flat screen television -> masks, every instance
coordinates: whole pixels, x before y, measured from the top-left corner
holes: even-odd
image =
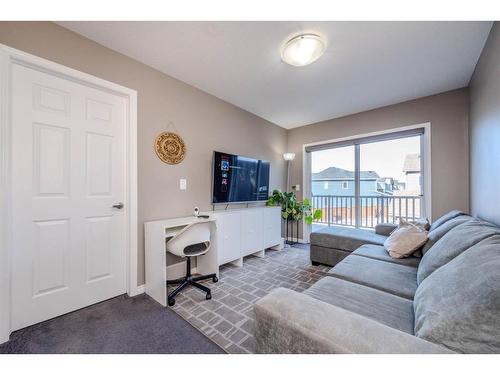
[[[225,153],[215,151],[213,159],[213,187],[212,204],[260,201],[267,201],[269,193],[269,183],[270,163],[266,161]]]

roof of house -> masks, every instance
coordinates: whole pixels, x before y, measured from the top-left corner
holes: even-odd
[[[326,180],[343,179],[347,179],[351,180],[354,179],[354,171],[351,171],[340,168],[334,167],[330,167],[318,173],[312,173],[312,180]],[[374,171],[360,171],[360,179],[371,179],[375,180],[379,178],[379,175]]]
[[[403,168],[403,172],[407,173],[410,172],[420,172],[420,154],[410,154],[406,155]]]

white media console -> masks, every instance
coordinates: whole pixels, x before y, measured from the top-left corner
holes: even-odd
[[[243,257],[250,255],[264,257],[266,248],[281,250],[284,242],[281,236],[281,207],[274,207],[261,206],[257,207],[211,211],[202,213],[209,216],[209,220],[193,217],[188,217],[144,222],[145,234],[145,249],[146,293],[166,307],[166,280],[182,277],[185,270],[185,262],[168,265],[166,259],[166,241],[188,225],[201,220],[213,222],[214,227],[211,236],[211,250],[206,254],[198,257],[194,271],[204,274],[213,273],[218,274],[219,266],[227,263],[231,263],[237,266],[243,266]]]
[[[218,210],[205,213],[216,219],[218,240],[218,259],[219,265],[231,262],[236,265],[242,266],[244,257],[249,255],[264,256],[264,250],[268,248],[283,249],[283,240],[281,236],[281,207],[258,207],[229,210]]]

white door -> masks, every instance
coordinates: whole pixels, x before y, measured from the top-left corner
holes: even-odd
[[[125,160],[126,102],[120,96],[19,65],[13,65],[12,77],[13,165],[13,208],[12,309],[12,330],[18,329],[124,293],[126,289],[125,211],[112,207],[125,199]]]

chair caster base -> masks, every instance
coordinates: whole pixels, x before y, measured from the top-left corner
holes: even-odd
[[[169,298],[168,301],[168,306],[170,306],[170,307],[175,305],[175,299],[173,298]]]
[[[213,283],[217,283],[218,281],[218,280],[217,276],[213,276],[212,279]]]
[[[206,296],[206,300],[210,300],[212,298],[211,293],[207,293]]]

